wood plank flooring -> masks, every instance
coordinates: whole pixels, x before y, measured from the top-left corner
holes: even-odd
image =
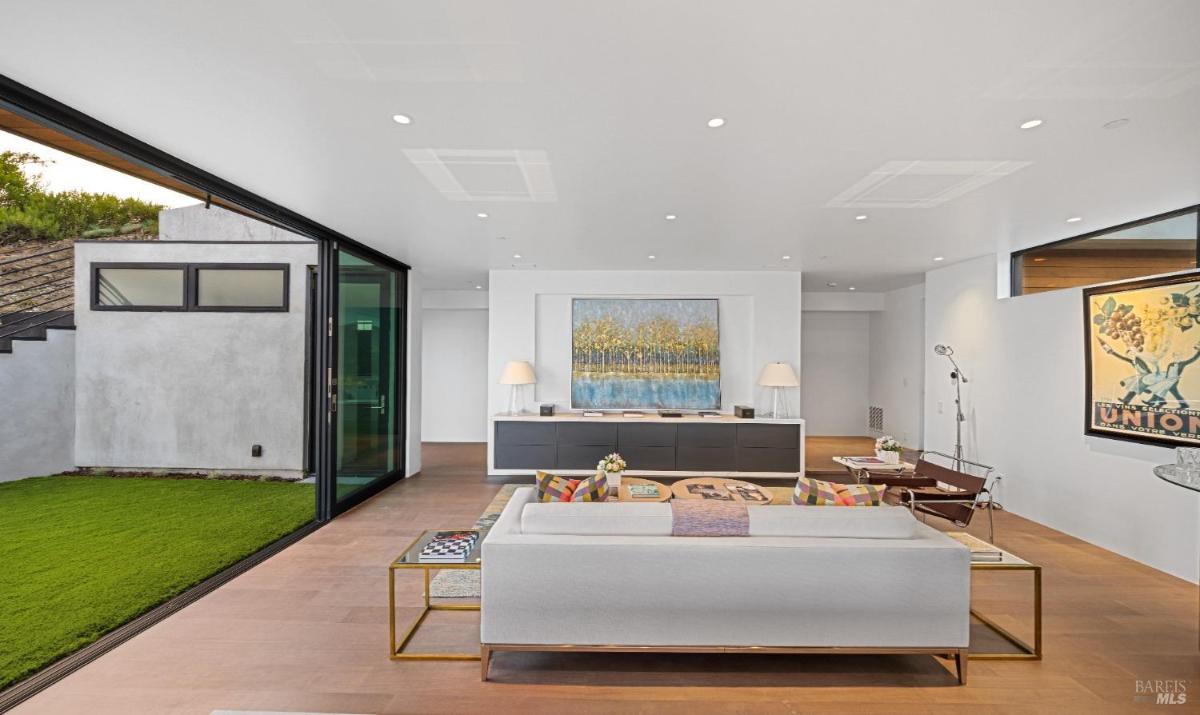
[[[500,653],[493,662],[493,682],[481,683],[475,662],[393,662],[387,658],[386,564],[420,529],[470,526],[500,486],[483,478],[484,448],[480,445],[427,446],[423,473],[392,488],[265,563],[65,679],[13,711],[22,715],[165,713],[207,715],[215,710],[292,711],[315,713],[571,713],[850,713],[1075,713],[1140,712],[1153,709],[1134,702],[1135,679],[1189,679],[1189,705],[1158,710],[1187,713],[1200,701],[1200,654],[1197,650],[1197,587],[1009,513],[998,513],[998,543],[1045,567],[1045,660],[1041,662],[972,661],[969,685],[960,688],[943,662],[924,656],[793,656]],[[1029,576],[991,573],[975,578],[976,606],[1016,630],[1028,622]],[[433,613],[414,648],[469,647],[477,638],[477,612]],[[417,603],[421,587],[415,575],[397,584],[400,602]]]

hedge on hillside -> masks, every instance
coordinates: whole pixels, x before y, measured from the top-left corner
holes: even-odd
[[[80,236],[92,231],[94,235],[109,235],[139,231],[153,233],[157,231],[157,215],[163,206],[132,198],[120,198],[113,195],[77,191],[47,192],[38,173],[26,172],[26,167],[44,165],[45,161],[33,153],[0,152],[0,245],[33,240],[50,242]]]

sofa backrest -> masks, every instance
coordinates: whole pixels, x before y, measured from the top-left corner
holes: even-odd
[[[749,505],[749,536],[836,538],[893,539],[913,538],[919,523],[906,508],[887,506],[867,507],[779,505],[775,506]],[[672,509],[668,503],[532,503],[525,504],[521,517],[521,532],[525,534],[592,536],[669,536],[672,531]]]

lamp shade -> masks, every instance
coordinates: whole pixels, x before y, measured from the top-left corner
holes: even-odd
[[[498,384],[511,385],[517,385],[532,384],[536,382],[536,379],[533,368],[529,362],[525,361],[509,361],[504,367]]]
[[[784,362],[776,362],[765,365],[760,375],[759,382],[759,386],[774,387],[799,387],[799,383],[795,373],[789,364]]]

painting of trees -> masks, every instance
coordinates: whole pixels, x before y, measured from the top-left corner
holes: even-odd
[[[573,321],[572,368],[576,375],[702,376],[707,377],[719,376],[720,353],[716,299],[576,299]]]

